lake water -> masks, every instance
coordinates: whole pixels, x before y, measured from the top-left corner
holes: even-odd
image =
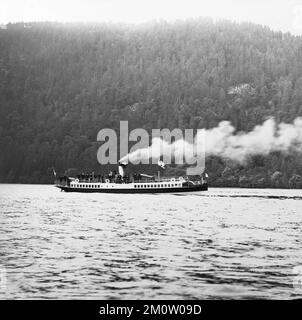
[[[64,193],[50,185],[18,185],[0,184],[0,298],[33,299],[39,298],[60,299],[184,299],[219,299],[242,298],[289,299],[302,297],[302,288],[293,286],[295,275],[292,268],[302,266],[302,190],[236,189],[211,189],[207,192],[188,194],[157,194],[135,195]]]

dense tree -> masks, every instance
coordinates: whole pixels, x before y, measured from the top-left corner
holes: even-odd
[[[81,171],[101,171],[95,155],[99,144],[95,139],[99,130],[108,127],[119,130],[119,120],[128,120],[130,128],[142,127],[149,131],[153,128],[211,128],[223,120],[230,120],[237,130],[250,130],[269,116],[274,116],[277,121],[291,122],[298,116],[302,116],[302,38],[269,30],[265,27],[246,23],[240,24],[225,22],[214,23],[209,18],[170,23],[163,22],[137,26],[102,24],[91,25],[83,24],[35,23],[27,24],[9,24],[7,30],[0,29],[0,181],[5,182],[29,182],[46,183],[52,181],[49,168],[54,166],[59,173],[71,168]],[[268,187],[301,187],[302,166],[300,154],[274,153],[262,158],[252,157],[245,165],[231,164],[226,160],[212,157],[206,161],[212,185]],[[169,168],[170,174],[183,172],[183,168]]]

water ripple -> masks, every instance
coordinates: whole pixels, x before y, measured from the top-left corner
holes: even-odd
[[[1,225],[0,242],[0,267],[6,268],[7,280],[6,288],[0,288],[0,298],[29,299],[79,299],[205,299],[210,298],[229,299],[234,298],[249,299],[253,298],[276,299],[302,298],[301,293],[293,288],[293,267],[301,265],[301,205],[302,195],[300,190],[213,189],[205,193],[179,194],[119,195],[111,194],[75,194],[61,193],[51,186],[23,185],[0,185],[0,221]]]

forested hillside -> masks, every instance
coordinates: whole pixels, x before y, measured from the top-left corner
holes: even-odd
[[[79,24],[34,23],[28,24],[10,24],[0,33],[0,182],[13,182],[48,183],[53,179],[49,168],[54,167],[61,175],[67,170],[100,172],[101,168],[97,161],[96,152],[101,143],[96,140],[98,130],[108,127],[118,130],[120,120],[129,120],[130,128],[142,127],[149,131],[153,128],[213,128],[222,120],[230,120],[238,131],[248,131],[271,115],[279,122],[291,122],[297,117],[302,115],[302,38],[271,31],[267,28],[251,24],[238,24],[227,22],[214,23],[206,18],[183,22],[167,23],[163,22],[138,26],[99,24],[95,25]],[[212,186],[286,187],[302,187],[302,154],[284,154],[276,152],[265,156],[251,157],[244,166],[216,157],[207,158],[207,168]],[[182,173],[182,168],[169,168],[168,173]],[[238,94],[231,89],[237,86],[242,89]]]

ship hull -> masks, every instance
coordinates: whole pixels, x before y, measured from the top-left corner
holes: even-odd
[[[138,194],[147,193],[172,193],[189,192],[208,191],[208,187],[206,183],[201,185],[187,186],[183,187],[179,187],[167,188],[169,187],[161,188],[146,188],[136,189],[128,188],[130,189],[124,188],[102,188],[98,189],[82,188],[74,188],[67,186],[63,186],[57,185],[57,187],[66,192],[70,192],[91,193],[115,193],[132,194],[140,193]]]

